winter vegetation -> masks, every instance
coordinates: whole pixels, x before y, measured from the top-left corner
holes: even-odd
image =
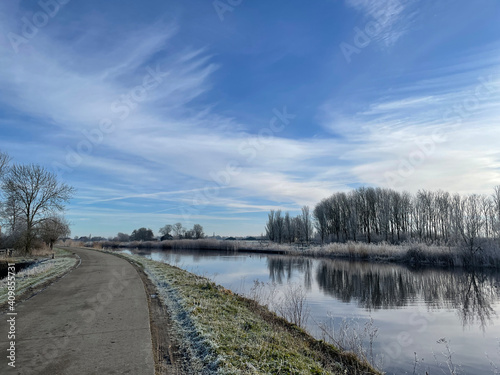
[[[308,242],[313,239],[313,227],[308,206],[303,206],[301,215],[292,218],[287,211],[283,217],[281,210],[271,210],[268,216],[268,221],[266,225],[266,231],[267,237],[270,241],[280,243]]]
[[[125,255],[128,259],[141,266],[156,286],[160,297],[172,316],[183,341],[183,350],[191,354],[191,370],[195,373],[212,374],[359,374],[378,374],[372,367],[351,353],[342,351],[332,345],[314,339],[296,325],[286,321],[253,300],[237,295],[205,278],[187,272],[175,267],[134,255]],[[301,298],[299,293],[295,310],[284,307],[285,311],[300,320],[304,318],[299,311]]]
[[[53,245],[59,238],[70,235],[69,223],[59,214],[64,210],[64,206],[74,194],[73,188],[57,180],[57,176],[39,165],[29,164],[30,165],[11,164],[9,156],[0,152],[0,248],[14,248],[25,254],[30,254],[34,249],[48,246],[51,250]]]
[[[147,241],[130,241],[126,242],[108,241],[90,242],[89,245],[96,248],[130,248],[147,249],[170,250],[210,250],[233,251],[244,250],[243,242],[239,241],[228,241],[213,239],[201,239],[197,240],[193,239],[181,239],[179,240]],[[70,246],[81,246],[86,244],[78,240],[65,241],[65,243]]]
[[[395,245],[383,242],[379,243],[347,242],[348,243],[312,244],[307,245],[300,243],[285,244],[271,243],[264,241],[240,241],[208,239],[201,240],[177,240],[120,242],[110,241],[89,242],[85,243],[80,241],[67,240],[63,243],[67,246],[85,246],[100,249],[111,249],[126,248],[150,250],[181,250],[226,251],[255,252],[273,254],[286,254],[294,256],[304,256],[346,259],[379,262],[386,262],[406,264],[410,266],[468,267],[473,266],[500,268],[500,255],[494,248],[486,249],[477,254],[471,259],[468,253],[454,247],[434,245],[432,244],[407,242]]]
[[[344,256],[359,258],[384,258],[394,260],[404,260],[415,263],[426,262],[432,263],[436,262],[454,266],[467,264],[474,265],[500,266],[500,185],[491,196],[474,194],[466,196],[439,191],[435,192],[421,190],[415,195],[405,192],[399,192],[389,189],[362,187],[347,193],[342,192],[336,193],[318,203],[313,210],[314,226],[316,230],[316,241],[326,246],[309,250],[313,255]],[[286,243],[309,242],[312,237],[310,225],[309,209],[304,207],[300,216],[291,219],[289,214],[273,210],[269,213],[265,231],[269,240],[281,244]]]
[[[182,225],[183,224],[179,222],[173,225],[168,224],[163,227],[159,231],[162,236],[160,240],[171,239],[201,239],[205,236],[203,231],[203,227],[199,224],[195,224],[192,229],[187,229]]]
[[[30,266],[20,271],[16,275],[16,295],[20,296],[30,289],[34,289],[41,285],[57,278],[63,275],[71,269],[76,264],[77,260],[69,251],[55,248],[56,256],[54,259],[44,259],[35,262]],[[0,280],[0,305],[6,302],[8,297],[7,278]],[[13,262],[18,260],[12,259]]]

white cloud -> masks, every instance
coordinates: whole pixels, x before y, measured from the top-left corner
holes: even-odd
[[[464,193],[491,193],[493,186],[500,184],[498,141],[500,134],[497,124],[500,119],[500,67],[479,62],[465,65],[459,59],[458,66],[448,66],[446,70],[436,69],[440,73],[426,72],[426,76],[436,76],[379,93],[376,101],[364,105],[364,109],[354,113],[346,113],[329,102],[322,106],[320,117],[326,130],[345,135],[346,142],[352,146],[340,157],[354,164],[351,170],[356,181],[377,186],[384,186],[413,191],[423,188],[449,190]],[[474,51],[480,56],[486,57],[498,53],[498,49],[485,55],[485,51]],[[468,60],[474,60],[472,55]]]
[[[381,41],[387,46],[391,46],[395,44],[401,36],[405,34],[411,26],[411,18],[414,14],[408,11],[414,1],[406,0],[346,0],[347,5],[356,9],[364,14],[369,18],[377,23],[378,27],[375,38]]]

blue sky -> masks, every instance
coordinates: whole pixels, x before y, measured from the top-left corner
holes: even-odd
[[[208,234],[235,235],[257,235],[263,232],[267,213],[272,207],[296,213],[304,205],[313,205],[331,193],[362,185],[388,187],[399,190],[438,189],[462,193],[490,193],[500,182],[500,26],[500,3],[496,0],[464,1],[389,0],[251,1],[105,1],[9,1],[0,3],[0,150],[8,152],[17,163],[40,163],[78,190],[67,211],[73,234],[111,236],[146,225],[156,232],[164,224],[181,222],[187,227],[200,222]]]

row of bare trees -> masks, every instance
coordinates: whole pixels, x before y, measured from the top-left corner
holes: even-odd
[[[175,238],[180,239],[184,238],[185,239],[199,239],[204,238],[205,234],[204,233],[203,226],[199,224],[194,224],[193,229],[187,229],[182,225],[183,224],[179,222],[173,225],[168,224],[158,230],[162,236],[162,239],[171,239]]]
[[[159,232],[161,236],[161,240],[182,239],[200,239],[205,237],[203,226],[195,223],[192,229],[187,229],[180,223],[173,224],[175,225],[168,224],[159,229]],[[118,242],[141,241],[152,241],[156,239],[152,230],[148,228],[141,228],[133,231],[131,235],[120,232],[112,241]]]
[[[38,165],[30,164],[31,165],[12,164],[8,155],[0,152],[0,218],[2,225],[2,233],[0,233],[0,247],[16,247],[22,249],[28,254],[33,248],[37,240],[41,240],[51,247],[58,238],[70,235],[69,224],[60,214],[64,210],[64,206],[70,199],[74,193],[73,188],[57,180],[57,176]]]
[[[301,213],[295,217],[290,216],[289,212],[287,212],[283,215],[281,210],[272,210],[268,215],[268,221],[266,225],[266,232],[267,238],[271,241],[279,243],[309,242],[313,236],[313,226],[310,211],[308,206],[304,206]]]
[[[316,228],[322,242],[364,241],[368,242],[383,241],[394,243],[412,239],[428,242],[455,243],[460,240],[472,249],[476,247],[478,239],[500,239],[500,186],[497,186],[492,195],[482,195],[474,194],[466,196],[440,191],[431,191],[421,190],[414,194],[380,188],[362,187],[349,192],[338,192],[318,203],[313,212]]]

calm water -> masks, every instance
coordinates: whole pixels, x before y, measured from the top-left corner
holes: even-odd
[[[155,260],[162,261],[210,278],[220,285],[239,293],[248,293],[256,280],[266,283],[275,283],[278,288],[286,288],[288,284],[301,285],[307,293],[307,301],[310,311],[307,328],[315,337],[322,338],[322,333],[318,325],[326,323],[338,326],[346,318],[362,329],[365,323],[373,319],[373,325],[379,329],[373,346],[377,364],[389,374],[414,374],[415,352],[418,359],[416,374],[448,374],[446,341],[451,352],[451,360],[458,370],[457,374],[483,375],[500,373],[495,371],[494,366],[500,366],[500,275],[493,271],[472,273],[431,269],[423,270],[409,270],[403,266],[354,262],[239,253],[184,251],[138,251],[126,250]]]

